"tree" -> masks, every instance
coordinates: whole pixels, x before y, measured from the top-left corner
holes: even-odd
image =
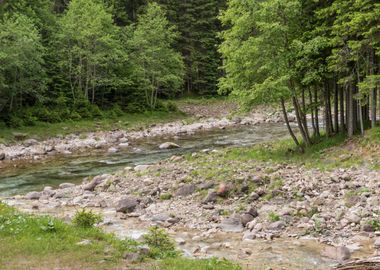
[[[227,29],[222,34],[224,41],[220,49],[224,58],[224,67],[227,74],[225,78],[221,80],[222,91],[232,89],[233,93],[243,98],[250,103],[279,101],[283,109],[284,118],[287,119],[285,104],[285,100],[290,98],[295,109],[298,126],[305,145],[311,145],[305,113],[298,100],[299,90],[295,67],[299,50],[298,44],[300,40],[303,28],[299,19],[301,15],[301,6],[299,1],[294,0],[240,1],[232,0],[228,2],[228,10],[220,17]],[[287,122],[288,129],[296,144],[300,144]]]
[[[83,98],[94,103],[96,95],[98,90],[106,91],[120,83],[124,79],[115,77],[115,70],[126,61],[126,56],[124,51],[118,38],[118,30],[113,23],[112,15],[108,13],[104,5],[100,1],[84,0],[72,0],[70,3],[66,12],[59,23],[60,29],[57,35],[57,40],[56,47],[61,57],[59,61],[60,66],[71,90],[71,94],[74,101],[79,98]]]
[[[37,29],[32,20],[25,16],[17,13],[10,16],[4,16],[3,20],[0,20],[0,113],[7,115],[16,109],[21,108],[27,104],[32,105],[37,102],[42,100],[46,89],[46,83],[47,79],[44,67],[44,62],[43,58],[45,50],[41,42],[41,37]]]
[[[179,90],[183,82],[183,61],[181,55],[172,48],[173,44],[178,35],[174,28],[165,17],[165,13],[159,5],[155,3],[150,3],[147,7],[145,13],[139,16],[136,28],[130,41],[130,45],[132,49],[131,55],[131,59],[135,66],[135,70],[140,86],[145,92],[146,102],[151,109],[155,108],[157,104],[157,97],[165,90],[171,92],[175,92]]]

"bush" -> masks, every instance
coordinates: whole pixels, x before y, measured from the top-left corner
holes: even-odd
[[[160,228],[156,226],[150,228],[148,233],[144,237],[144,243],[148,245],[150,248],[150,257],[156,259],[172,257],[177,257],[178,253],[175,248],[175,244],[174,243],[170,237],[166,232],[165,230]]]
[[[96,224],[102,221],[102,217],[99,215],[92,212],[91,210],[87,211],[84,209],[80,210],[82,211],[77,211],[73,219],[73,224],[78,227],[87,228],[91,228]]]
[[[169,101],[168,103],[167,101],[166,107],[168,112],[177,112],[178,110],[178,108],[175,103]]]

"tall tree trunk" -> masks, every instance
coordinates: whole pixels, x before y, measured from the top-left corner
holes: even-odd
[[[296,97],[294,95],[292,98],[294,107],[296,114],[297,123],[302,137],[304,142],[306,146],[310,146],[311,144],[310,138],[308,136],[305,130],[303,123],[302,114],[301,116],[299,105]]]
[[[320,134],[319,121],[319,108],[318,97],[318,93],[317,88],[314,88],[314,94],[315,102],[314,100],[315,108],[315,114],[316,128],[317,134],[316,134],[319,138]]]
[[[312,93],[310,89],[311,88],[308,88],[309,100],[311,108],[311,119],[313,131],[313,137],[316,137],[317,136],[317,132],[315,120],[314,111],[314,107]]]
[[[339,96],[339,88],[335,80],[334,81],[334,129],[337,134],[339,131]]]
[[[354,104],[353,99],[354,87],[352,82],[351,81],[350,85],[347,90],[348,90],[347,93],[347,127],[348,136],[351,137],[353,136],[354,132]]]
[[[281,98],[281,104],[282,110],[284,117],[285,122],[289,132],[293,140],[297,146],[300,146],[299,142],[292,129],[290,125],[287,113],[285,106],[285,102],[283,98]]]
[[[345,124],[345,116],[344,99],[344,88],[342,87],[339,88],[340,100],[340,121],[341,131],[344,131],[346,129]]]
[[[360,102],[358,102],[358,109],[359,115],[360,127],[361,135],[364,135],[364,126],[363,121],[364,123],[363,118],[363,107],[362,107]]]
[[[332,126],[330,120],[331,119],[330,116],[329,97],[329,93],[328,88],[329,90],[328,82],[325,82],[324,85],[324,105],[325,109],[324,110],[324,114],[325,128],[326,136],[329,137],[332,135]]]

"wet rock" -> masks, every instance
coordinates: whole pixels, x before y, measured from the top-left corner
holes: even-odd
[[[75,186],[75,184],[69,183],[63,183],[59,185],[59,188],[62,189],[71,188]]]
[[[138,165],[134,167],[134,171],[139,172],[145,171],[150,168],[150,165]]]
[[[138,200],[136,198],[132,197],[125,197],[121,199],[116,203],[116,210],[117,212],[128,213],[133,212],[138,204]]]
[[[256,238],[256,234],[252,232],[248,231],[244,233],[242,238],[243,242],[245,240],[252,240]]]
[[[328,247],[326,247],[321,253],[322,256],[335,260],[340,261],[348,260],[351,256],[351,252],[350,251],[347,247],[343,246],[336,247],[330,246]]]
[[[30,192],[25,195],[25,198],[29,200],[37,200],[41,197],[41,193],[39,192],[38,192],[32,191],[34,192]]]
[[[175,194],[175,196],[181,196],[183,197],[188,196],[194,193],[195,189],[195,185],[193,184],[189,184],[185,185],[179,188]]]
[[[107,152],[110,153],[117,153],[119,150],[116,148],[114,147],[112,147],[108,149]]]
[[[217,197],[218,197],[216,192],[214,191],[210,191],[212,192],[209,192],[205,199],[203,201],[204,204],[211,203],[213,203],[217,201]]]
[[[243,229],[243,225],[239,216],[233,216],[223,220],[219,226],[219,228],[226,232],[242,232],[244,228]]]
[[[272,222],[268,227],[269,230],[280,230],[284,229],[286,225],[285,222],[281,221],[275,221],[277,222]]]
[[[125,148],[129,147],[129,143],[125,142],[127,143],[121,143],[117,146],[121,148]]]
[[[171,149],[180,148],[180,146],[179,145],[172,142],[166,142],[162,144],[158,147],[163,150],[166,149]]]
[[[0,160],[4,160],[6,157],[5,153],[0,153]]]

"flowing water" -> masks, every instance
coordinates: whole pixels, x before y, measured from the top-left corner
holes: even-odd
[[[183,154],[198,151],[206,148],[215,149],[233,145],[242,147],[256,144],[262,142],[282,138],[287,136],[287,131],[285,126],[281,124],[264,124],[259,126],[247,127],[229,128],[222,130],[203,131],[190,136],[182,136],[176,139],[163,137],[155,138],[149,138],[133,143],[131,147],[117,153],[109,154],[104,151],[92,151],[88,153],[66,156],[57,156],[43,161],[16,163],[17,165],[7,167],[0,172],[0,197],[4,197],[12,195],[24,193],[35,190],[40,190],[45,186],[51,186],[55,187],[64,182],[81,183],[84,177],[107,173],[111,173],[126,166],[130,166],[153,163],[177,154]],[[182,148],[166,150],[160,150],[157,145],[166,141],[173,141],[180,145]]]

